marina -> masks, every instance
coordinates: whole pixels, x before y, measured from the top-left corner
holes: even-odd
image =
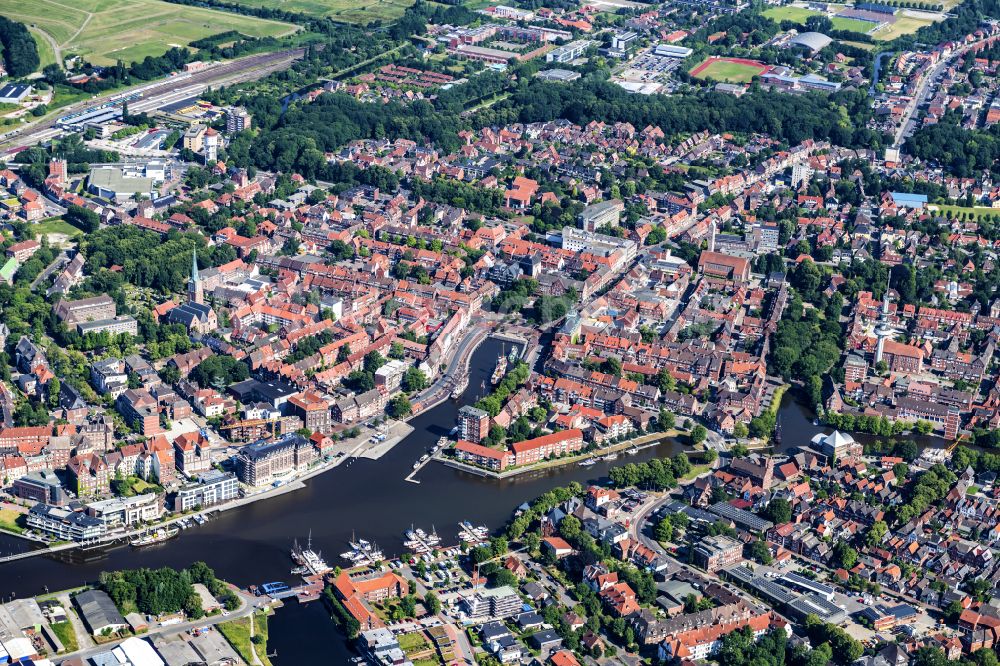
[[[415,529],[412,527],[404,532],[405,541],[403,543],[404,547],[417,554],[426,554],[432,552],[440,547],[441,539],[434,528],[434,526],[429,534],[420,528]]]
[[[419,484],[419,480],[415,478],[416,474],[439,453],[447,447],[450,439],[446,436],[441,436],[437,441],[427,452],[422,455],[413,463],[411,472],[406,476],[404,480],[412,483]]]
[[[355,539],[352,534],[352,539],[348,542],[351,549],[340,554],[341,558],[350,562],[351,567],[374,565],[385,559],[383,551],[370,541],[365,539]]]
[[[320,553],[313,551],[312,546],[312,534],[310,529],[306,547],[302,549],[297,539],[294,543],[291,553],[292,560],[299,566],[292,573],[304,574],[321,575],[333,570],[322,557]]]
[[[483,525],[475,526],[470,522],[466,520],[459,523],[459,531],[458,535],[461,541],[473,546],[485,543],[489,540],[489,528]]]

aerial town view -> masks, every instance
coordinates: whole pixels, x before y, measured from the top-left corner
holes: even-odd
[[[455,666],[1000,666],[1000,53],[1000,0],[465,0],[0,0],[0,666]]]

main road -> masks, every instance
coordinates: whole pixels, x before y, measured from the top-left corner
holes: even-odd
[[[932,83],[936,82],[946,69],[956,60],[972,50],[988,45],[997,39],[995,35],[961,47],[944,57],[924,74],[919,81],[913,95],[904,112],[904,116],[894,136],[893,148],[899,148],[915,127],[914,114],[926,101],[934,87]]]
[[[113,98],[132,91],[143,89],[143,97],[130,105],[130,110],[138,112],[152,112],[181,100],[199,95],[210,86],[231,85],[262,78],[276,71],[285,69],[304,54],[304,48],[252,55],[224,62],[193,73],[183,78],[170,77],[153,82],[147,82],[125,89],[118,89],[62,108],[39,122],[14,130],[4,135],[0,141],[0,150],[33,145],[57,136],[60,132],[56,125],[60,117],[108,102]]]

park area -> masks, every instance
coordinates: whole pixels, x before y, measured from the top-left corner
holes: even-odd
[[[754,76],[758,76],[768,71],[770,67],[763,63],[749,59],[733,58],[710,57],[690,71],[690,75],[696,78],[733,83],[746,83],[751,81]]]
[[[212,35],[234,30],[251,37],[280,36],[294,32],[297,28],[291,24],[153,0],[32,0],[0,0],[0,15],[28,24],[38,44],[42,66],[77,54],[96,64],[108,65],[120,60],[126,63],[143,60],[147,56],[158,56],[175,46],[185,46],[191,42]]]
[[[236,4],[253,7],[264,7],[302,13],[315,16],[323,16],[346,23],[367,24],[375,21],[390,22],[401,17],[404,11],[413,4],[413,0],[235,0]]]

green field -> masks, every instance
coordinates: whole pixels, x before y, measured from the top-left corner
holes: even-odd
[[[771,7],[762,12],[763,15],[779,23],[784,20],[792,21],[803,25],[809,17],[823,14],[818,11],[792,6],[789,6]]]
[[[913,33],[925,26],[932,24],[934,21],[928,19],[911,17],[898,15],[895,23],[887,26],[871,34],[874,39],[882,41],[890,41],[900,36]]]
[[[19,534],[25,532],[24,524],[25,516],[17,511],[9,509],[0,509],[0,529]]]
[[[848,18],[838,17],[834,16],[831,20],[834,29],[851,31],[866,34],[871,30],[876,27],[877,24],[871,22]]]
[[[197,39],[234,29],[248,36],[278,36],[292,33],[296,28],[292,25],[206,9],[167,3],[160,0],[38,0],[0,0],[0,14],[29,25],[39,45],[42,65],[64,59],[71,54],[83,56],[95,64],[113,64],[120,59],[127,63],[144,58],[148,55],[159,56],[172,46],[184,46]]]
[[[705,69],[696,75],[696,78],[712,80],[733,83],[745,83],[750,82],[753,77],[759,75],[761,71],[759,67],[737,63],[722,61],[714,61]]]
[[[991,220],[1000,219],[1000,209],[996,209],[984,206],[966,207],[954,205],[945,205],[929,204],[927,207],[929,211],[937,213],[949,219],[967,219],[971,218],[975,219],[986,218]]]
[[[49,625],[64,647],[63,653],[68,653],[75,652],[78,648],[78,643],[76,635],[70,620],[64,622],[56,623]]]
[[[71,238],[82,235],[83,231],[58,217],[54,217],[43,220],[32,226],[32,229],[37,237],[50,234],[63,234]]]
[[[268,623],[266,612],[255,612],[254,615],[222,623],[215,626],[219,631],[247,663],[254,663],[252,656],[255,652],[262,666],[271,666],[271,662],[266,655],[267,651]],[[255,633],[263,638],[262,642],[251,647],[250,628],[251,617],[253,617]]]
[[[273,8],[319,16],[328,16],[338,21],[351,23],[366,24],[372,21],[379,20],[386,22],[399,18],[407,8],[413,4],[413,0],[248,0],[234,0],[238,4],[248,6]]]

